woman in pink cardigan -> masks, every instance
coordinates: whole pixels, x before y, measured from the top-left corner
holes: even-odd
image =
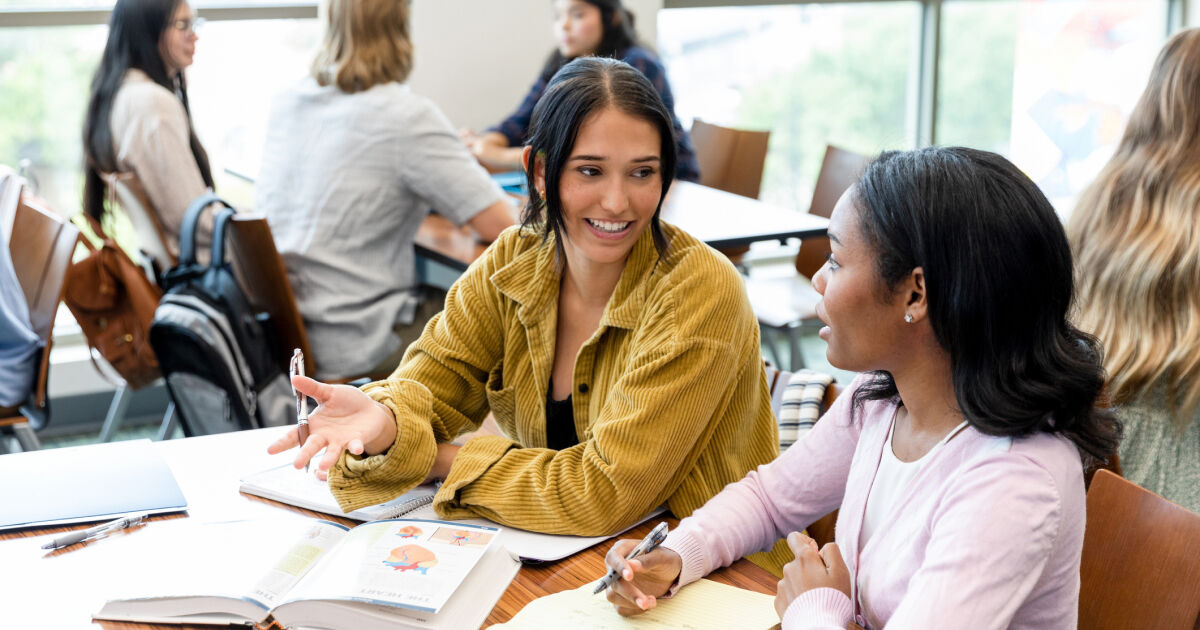
[[[861,373],[813,430],[783,455],[727,488],[673,530],[660,549],[627,563],[623,558],[637,541],[620,540],[606,558],[624,576],[607,595],[622,615],[639,614],[661,597],[786,535],[796,558],[785,566],[775,603],[785,628],[846,628],[851,621],[870,629],[949,627],[1075,629],[1085,510],[1083,464],[1114,452],[1120,437],[1120,423],[1093,405],[1103,383],[1098,343],[1066,322],[1073,291],[1070,251],[1062,226],[1042,192],[1012,164],[998,155],[967,148],[936,148],[881,154],[836,205],[830,223],[831,256],[813,281],[824,300],[817,306],[830,364]],[[835,541],[820,549],[799,531],[833,509],[839,509]]]

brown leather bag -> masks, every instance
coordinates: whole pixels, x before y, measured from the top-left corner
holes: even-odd
[[[134,390],[149,384],[160,376],[158,364],[149,342],[149,330],[162,292],[147,276],[104,231],[99,222],[89,216],[88,220],[95,234],[104,240],[98,250],[86,236],[81,239],[90,252],[88,256],[73,264],[67,275],[64,300],[82,329],[89,346],[101,355]]]

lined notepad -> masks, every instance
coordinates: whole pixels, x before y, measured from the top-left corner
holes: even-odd
[[[490,627],[496,630],[544,630],[548,628],[571,628],[575,630],[636,629],[673,630],[698,630],[716,628],[736,628],[748,630],[768,630],[780,622],[774,607],[774,597],[704,579],[682,588],[673,598],[659,600],[655,608],[641,615],[626,618],[619,615],[603,594],[592,595],[593,584],[540,598],[528,604],[509,622]]]

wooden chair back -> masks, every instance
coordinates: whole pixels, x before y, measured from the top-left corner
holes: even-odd
[[[162,272],[175,266],[178,261],[178,249],[170,240],[158,214],[137,177],[133,172],[106,174],[103,177],[128,217],[137,235],[139,247],[143,256],[151,260]]]
[[[45,409],[49,359],[54,323],[63,294],[65,280],[79,236],[79,229],[44,206],[42,201],[30,195],[20,195],[15,212],[9,248],[15,272],[28,306],[31,324],[35,333],[44,340],[32,400],[39,411]],[[33,429],[40,429],[48,419],[43,414],[38,418],[30,418]]]
[[[1139,627],[1167,630],[1190,630],[1200,627],[1200,516],[1106,470],[1095,473],[1087,495],[1087,519],[1082,556],[1078,627],[1099,630]]]
[[[700,170],[700,183],[706,186],[756,199],[759,195],[769,140],[770,132],[738,129],[720,126],[696,118],[690,132]]]
[[[828,144],[814,189],[809,213],[822,217],[829,218],[836,203],[843,193],[856,182],[863,169],[870,160],[868,156],[856,153]],[[830,250],[830,244],[827,237],[804,239],[795,261],[795,267],[800,274],[811,279],[824,263]]]
[[[236,276],[254,308],[269,314],[281,348],[278,352],[281,368],[286,375],[293,348],[300,348],[305,355],[305,369],[307,374],[315,374],[315,368],[305,328],[281,257],[277,250],[266,218],[260,215],[237,214],[232,220],[227,238]]]

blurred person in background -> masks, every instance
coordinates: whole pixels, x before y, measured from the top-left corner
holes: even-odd
[[[1146,89],[1132,113],[1114,156],[1082,195],[1069,221],[1068,232],[1075,256],[1078,281],[1077,325],[1097,336],[1104,344],[1108,396],[1127,430],[1119,451],[1122,473],[1132,481],[1194,511],[1200,511],[1200,29],[1188,29],[1171,38],[1159,54]]]

